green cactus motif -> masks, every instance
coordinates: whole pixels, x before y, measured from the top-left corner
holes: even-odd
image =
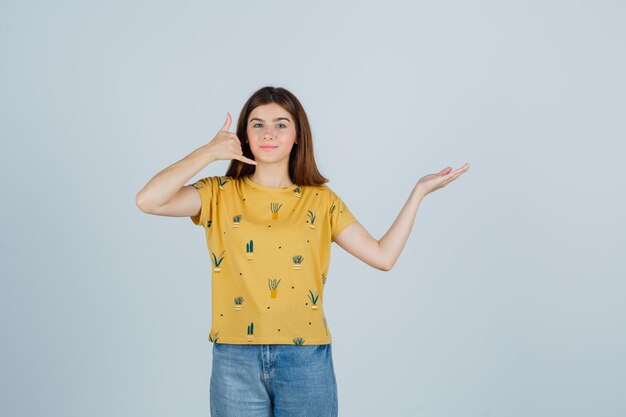
[[[209,228],[210,228],[211,224],[212,224],[212,220],[208,220],[206,224],[206,227]]]
[[[329,210],[329,215],[330,213],[331,217],[336,207],[334,203]]]
[[[220,272],[221,270],[220,265],[222,262],[224,258],[224,255],[225,251],[221,251],[223,252],[217,258],[213,252],[211,252],[212,256],[212,261],[214,265],[214,271],[216,272]]]
[[[317,303],[319,298],[319,294],[318,292],[315,296],[311,290],[309,290],[309,294],[310,293],[308,296],[311,302],[312,302],[311,309],[315,311],[319,310],[318,309]]]
[[[234,216],[233,217],[233,223],[232,227],[239,227],[241,219],[243,218],[243,216],[242,214],[238,214]]]
[[[278,213],[281,207],[282,207],[282,203],[270,203],[270,209],[272,213],[272,219],[278,219]]]
[[[310,210],[308,210],[308,216],[310,220],[310,227],[314,229],[315,228],[315,224],[314,223],[316,218],[316,214]]]
[[[294,345],[304,345],[304,339],[300,337],[297,337],[292,339],[294,343]]]
[[[302,266],[301,265],[304,259],[305,258],[301,255],[296,255],[292,257],[292,259],[294,263],[294,269],[299,270],[301,270]]]
[[[234,307],[236,311],[241,311],[244,298],[241,296],[239,296],[234,298],[235,307]]]
[[[218,339],[218,336],[219,332],[220,331],[216,332],[214,336],[211,336],[209,333],[209,341],[215,343],[217,343]]]
[[[325,286],[327,277],[326,274],[322,273],[322,277],[321,278],[324,286]]]
[[[218,176],[218,178],[219,188],[223,190],[223,185],[225,185],[229,180],[222,176]]]
[[[247,337],[248,341],[252,341],[253,337],[254,329],[254,324],[252,321],[247,327]]]
[[[300,198],[301,196],[301,189],[302,188],[298,187],[293,190],[294,194],[295,197]]]
[[[246,243],[246,255],[248,260],[249,260],[253,259],[254,251],[254,247],[253,240],[250,240],[250,241]]]

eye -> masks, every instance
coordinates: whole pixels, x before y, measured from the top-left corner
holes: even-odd
[[[284,128],[288,127],[284,124],[281,123],[276,126],[283,126]],[[253,127],[254,128],[262,124],[258,123],[256,124],[254,124]]]

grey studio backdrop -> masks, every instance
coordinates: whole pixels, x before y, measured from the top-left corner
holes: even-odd
[[[312,125],[317,162],[332,187],[374,237],[381,238],[393,222],[421,176],[470,161],[471,170],[421,202],[411,234],[397,265],[388,273],[375,270],[334,245],[324,301],[333,343],[341,416],[516,417],[626,416],[625,383],[625,160],[624,3],[616,1],[308,2],[2,1],[0,10],[2,203],[0,320],[2,324],[0,415],[10,417],[208,416],[210,363],[210,264],[203,231],[188,219],[145,215],[135,205],[135,194],[155,174],[213,138],[230,111],[235,127],[241,107],[251,93],[266,84],[288,88],[301,99]],[[225,173],[228,161],[218,161],[190,180]]]

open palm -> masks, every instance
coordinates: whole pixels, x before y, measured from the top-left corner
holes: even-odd
[[[417,191],[423,194],[424,196],[438,189],[442,188],[468,170],[470,166],[468,162],[459,168],[453,171],[451,167],[447,167],[437,173],[424,176],[418,181],[415,187]]]

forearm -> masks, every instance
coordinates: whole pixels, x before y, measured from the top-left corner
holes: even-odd
[[[413,226],[417,210],[425,196],[414,189],[396,219],[387,232],[378,242],[380,252],[382,253],[382,258],[389,269],[391,269],[399,257],[407,241]]]
[[[137,193],[136,200],[137,205],[143,209],[148,210],[153,207],[158,207],[169,202],[180,189],[192,178],[205,167],[216,160],[212,153],[204,146],[195,150],[185,157],[164,169],[158,173]]]

